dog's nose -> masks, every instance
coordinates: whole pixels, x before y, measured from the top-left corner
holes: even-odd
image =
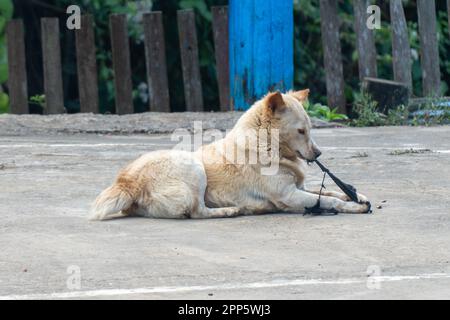
[[[319,150],[315,150],[315,159],[318,159],[321,155],[323,153]]]

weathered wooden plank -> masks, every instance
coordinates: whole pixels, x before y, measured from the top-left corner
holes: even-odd
[[[436,96],[440,95],[441,87],[440,78],[439,51],[438,47],[436,11],[435,0],[417,0],[418,19],[421,51],[422,80],[423,82],[423,94],[426,96]]]
[[[377,102],[377,109],[383,113],[388,114],[389,110],[402,105],[408,105],[409,97],[409,89],[405,83],[398,82],[381,79],[369,78],[365,78],[362,83],[362,87],[365,91],[369,93],[373,100]]]
[[[81,29],[76,30],[75,34],[76,36],[76,51],[77,59],[78,81],[80,105],[80,112],[87,112],[98,113],[99,111],[98,84],[96,54],[95,39],[93,27],[93,19],[91,15],[83,15],[81,18]]]
[[[324,61],[326,77],[327,89],[328,105],[333,108],[337,107],[340,113],[346,113],[345,85],[343,72],[342,57],[339,30],[339,24],[337,0],[320,0],[321,26],[322,40],[324,52]]]
[[[230,92],[229,61],[229,31],[228,8],[227,6],[214,6],[212,9],[213,22],[212,24],[213,28],[215,48],[216,68],[220,101],[220,107],[221,111],[227,111],[231,110],[230,101]]]
[[[131,67],[129,42],[127,24],[127,19],[125,14],[114,14],[110,16],[110,23],[111,41],[113,62],[115,91],[116,95],[115,97],[116,113],[120,115],[125,114],[129,114],[134,112],[132,93]]]
[[[254,101],[260,98],[268,92],[277,90],[285,91],[293,88],[294,65],[293,50],[294,25],[293,12],[293,0],[248,0],[244,1],[236,0],[230,0],[229,12],[230,48],[230,78],[231,104],[236,110],[248,109]]]
[[[402,3],[402,0],[390,0],[391,31],[392,35],[392,50],[393,62],[394,80],[398,82],[405,83],[412,94],[412,71],[411,48],[409,42],[408,28]]]
[[[143,20],[144,26],[146,59],[147,73],[150,97],[149,102],[151,111],[166,112],[170,112],[170,101],[167,72],[166,59],[166,52],[162,13],[158,11],[145,14]]]
[[[187,111],[203,111],[203,102],[201,78],[200,72],[198,50],[198,44],[196,30],[194,10],[189,9],[187,10],[180,10],[177,12],[178,22],[179,38],[181,55],[186,107]]]
[[[377,77],[377,71],[376,50],[373,30],[370,30],[367,26],[367,17],[368,19],[367,9],[370,4],[370,0],[353,0],[353,4],[355,19],[354,27],[355,26],[357,49],[358,53],[359,73],[361,82],[366,77]]]
[[[56,114],[65,113],[62,74],[61,59],[60,36],[59,22],[58,18],[41,18],[43,60],[44,80],[44,86],[46,105],[44,112],[46,114]]]
[[[18,19],[14,19],[9,22],[6,30],[7,38],[8,60],[8,67],[9,77],[8,82],[10,102],[10,112],[14,114],[25,114],[29,113],[28,100],[27,74],[26,71],[25,45],[24,36],[24,29],[22,20]]]

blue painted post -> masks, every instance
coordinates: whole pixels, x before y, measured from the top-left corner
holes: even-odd
[[[229,10],[230,76],[231,105],[236,110],[246,110],[258,99],[265,95],[269,91],[279,90],[284,91],[293,88],[294,64],[293,49],[294,35],[293,0],[230,0]]]

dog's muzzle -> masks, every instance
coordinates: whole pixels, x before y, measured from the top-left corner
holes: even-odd
[[[321,156],[322,152],[319,150],[315,150],[314,153],[314,157],[313,159],[309,159],[303,156],[301,152],[300,151],[296,151],[296,153],[299,158],[304,160],[308,162],[308,163],[313,162],[319,158]]]

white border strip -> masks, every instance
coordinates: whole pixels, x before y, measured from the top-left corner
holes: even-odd
[[[439,279],[450,279],[450,274],[446,273],[434,273],[432,274],[409,275],[403,276],[374,276],[366,278],[353,278],[332,280],[314,279],[305,279],[283,280],[264,282],[242,283],[236,283],[205,286],[164,287],[137,288],[133,289],[112,289],[51,293],[20,295],[14,295],[0,296],[0,300],[35,300],[58,299],[71,299],[116,296],[139,294],[172,293],[187,292],[208,291],[242,289],[255,289],[298,286],[315,285],[345,285],[350,284],[365,283],[369,280],[372,282],[388,282]]]

